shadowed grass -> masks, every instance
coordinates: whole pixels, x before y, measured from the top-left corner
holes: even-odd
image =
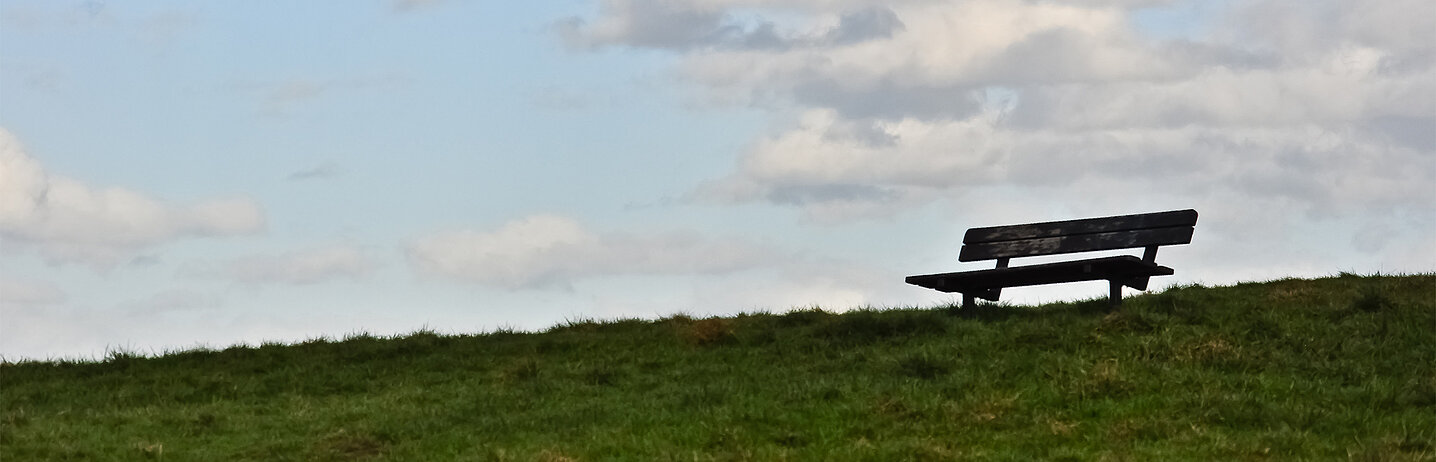
[[[577,319],[540,333],[499,332],[451,336],[425,331],[389,339],[363,334],[293,344],[172,352],[155,358],[117,350],[101,361],[19,362],[0,365],[0,460],[775,460],[1285,460],[1296,459],[1433,460],[1436,448],[1436,276],[1344,276],[1315,280],[1282,280],[1223,287],[1182,286],[1128,299],[1120,309],[1108,310],[1103,299],[1035,307],[990,305],[834,313],[814,309],[697,320],[679,315],[655,321]]]

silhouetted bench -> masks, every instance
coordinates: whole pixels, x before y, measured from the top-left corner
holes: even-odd
[[[1002,288],[1097,280],[1109,280],[1111,305],[1120,305],[1122,285],[1145,291],[1150,277],[1175,274],[1173,269],[1155,264],[1158,246],[1190,244],[1198,214],[1191,209],[1165,212],[968,229],[958,260],[963,262],[997,260],[995,269],[911,276],[906,278],[907,283],[950,293],[963,293],[963,307],[972,307],[976,298],[998,301]],[[1009,267],[1010,258],[1133,248],[1145,247],[1142,258],[1125,255],[1014,267]]]

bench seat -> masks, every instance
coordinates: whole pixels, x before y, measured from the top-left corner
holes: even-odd
[[[1097,280],[1120,281],[1124,285],[1139,290],[1146,290],[1149,277],[1175,274],[1174,269],[1144,261],[1136,256],[1125,255],[1117,256],[1014,267],[911,276],[906,278],[907,283],[950,293],[959,292],[996,302],[1001,288]]]

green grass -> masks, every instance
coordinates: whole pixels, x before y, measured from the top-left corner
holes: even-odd
[[[1100,300],[1042,306],[869,310],[837,314],[816,310],[707,319],[573,321],[545,332],[445,336],[423,331],[395,339],[358,335],[343,339],[170,353],[155,358],[117,352],[100,362],[21,362],[0,365],[0,461],[59,460],[806,460],[1436,460],[1436,276],[1343,276],[1316,280],[1282,280],[1214,288],[1186,286],[1131,298],[1113,312]]]

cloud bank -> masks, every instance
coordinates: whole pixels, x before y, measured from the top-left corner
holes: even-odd
[[[409,262],[421,272],[446,278],[513,290],[518,289],[566,287],[577,281],[605,276],[723,274],[764,266],[778,255],[764,247],[737,240],[711,239],[694,232],[679,231],[653,234],[597,233],[587,229],[573,219],[554,215],[535,215],[509,222],[492,231],[454,230],[435,233],[415,240],[408,248]]]
[[[1193,205],[1234,203],[1319,216],[1359,215],[1433,223],[1430,180],[1436,177],[1436,94],[1436,5],[1417,1],[1242,2],[1213,15],[1194,38],[1164,38],[1138,28],[1134,16],[1140,8],[1164,8],[1154,2],[908,1],[903,2],[735,1],[675,2],[608,0],[594,18],[569,20],[560,29],[572,44],[662,49],[680,57],[675,72],[702,91],[708,101],[765,107],[797,115],[784,128],[751,141],[733,171],[698,188],[694,196],[707,201],[787,205],[821,221],[843,221],[896,213],[941,199],[963,203],[996,188],[1019,186],[1064,201],[1079,197],[1091,204],[1138,195]]]
[[[180,271],[188,275],[223,279],[251,285],[267,284],[308,285],[339,279],[356,280],[370,274],[378,265],[358,248],[341,245],[333,245],[318,248],[295,251],[279,254],[254,255],[217,262],[191,262]]]
[[[0,235],[8,243],[36,249],[53,264],[78,263],[100,268],[110,268],[144,250],[171,241],[188,238],[233,236],[256,233],[264,228],[265,219],[258,205],[248,199],[214,199],[186,205],[171,204],[125,188],[96,188],[76,180],[48,173],[38,161],[28,155],[14,135],[0,128]]]
[[[0,275],[0,306],[45,306],[61,304],[67,299],[66,293],[59,287],[49,282],[36,280],[15,278]]]

